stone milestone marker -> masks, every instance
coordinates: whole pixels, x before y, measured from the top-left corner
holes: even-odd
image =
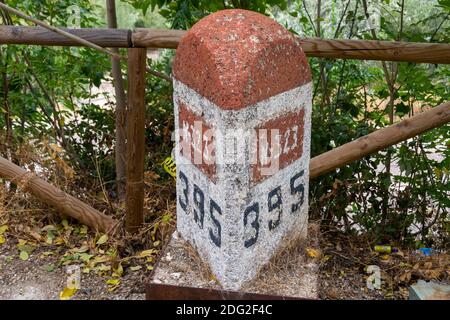
[[[223,10],[208,16],[197,23],[182,39],[177,50],[173,68],[176,139],[177,187],[177,228],[182,237],[193,245],[225,289],[238,289],[246,282],[254,277],[259,269],[267,262],[288,237],[305,237],[307,228],[311,117],[311,73],[304,53],[295,37],[275,21],[260,14],[244,10]]]

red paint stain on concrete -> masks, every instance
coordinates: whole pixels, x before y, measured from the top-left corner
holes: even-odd
[[[295,37],[287,30],[275,21],[263,15],[250,11],[237,9],[219,11],[204,18],[194,25],[181,41],[178,47],[173,68],[174,77],[199,93],[223,109],[230,110],[237,110],[253,104],[311,81],[311,72],[304,53]]]
[[[303,152],[304,120],[304,110],[303,108],[296,112],[291,112],[278,118],[271,120],[256,128],[257,139],[256,148],[256,163],[251,166],[252,178],[252,184],[258,183],[273,175],[298,159],[302,156]],[[275,150],[275,145],[272,134],[273,130],[278,130],[279,138],[279,148]],[[267,152],[262,152],[263,154],[267,155],[267,161],[261,157],[261,148],[266,142],[267,140]],[[260,130],[266,128],[266,132]],[[274,169],[269,171],[268,168]]]
[[[216,179],[215,146],[214,132],[211,127],[207,125],[203,117],[197,115],[181,101],[179,101],[179,122],[181,154],[193,164],[210,179],[215,183]]]

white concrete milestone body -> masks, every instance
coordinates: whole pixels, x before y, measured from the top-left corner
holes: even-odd
[[[306,58],[297,41],[289,32],[270,18],[246,10],[223,10],[204,18],[193,27],[181,41],[174,61],[174,93],[176,140],[177,186],[177,228],[182,237],[193,245],[225,289],[237,289],[255,276],[257,272],[273,255],[287,237],[306,236],[308,212],[308,192],[311,124],[311,74]]]

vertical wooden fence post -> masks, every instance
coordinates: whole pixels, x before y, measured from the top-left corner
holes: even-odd
[[[145,131],[145,84],[146,62],[146,48],[132,48],[128,50],[128,96],[127,125],[126,132],[127,136],[126,179],[126,208],[125,227],[128,232],[135,232],[142,224],[144,219],[143,215],[144,193],[144,181]]]

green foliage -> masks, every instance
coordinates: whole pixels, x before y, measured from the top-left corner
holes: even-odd
[[[92,98],[93,89],[99,87],[110,68],[109,57],[92,49],[80,48],[33,46],[0,46],[0,107],[2,105],[0,121],[0,135],[7,135],[7,122],[11,123],[12,139],[5,147],[10,148],[21,141],[49,139],[51,143],[57,143],[66,150],[66,158],[75,169],[85,170],[86,174],[96,172],[93,157],[100,156],[107,157],[113,144],[114,118],[112,111],[86,101]],[[9,1],[8,4],[49,23],[59,26],[66,26],[73,13],[69,6],[77,5],[81,8],[80,21],[81,27],[97,27],[96,20],[91,13],[95,8],[88,0],[66,1],[22,1]],[[4,23],[24,24],[24,21],[14,16],[5,15]],[[109,158],[110,164],[114,163],[113,158]],[[113,170],[110,170],[109,176],[113,176]]]
[[[136,8],[143,11],[144,15],[149,8],[153,11],[156,7],[160,8],[159,13],[171,23],[171,27],[175,29],[187,29],[203,17],[218,10],[237,8],[251,10],[265,14],[272,7],[277,6],[282,9],[286,9],[287,5],[287,2],[282,0],[127,0],[125,1],[131,4]]]
[[[129,2],[116,0],[116,14],[117,18],[118,28],[124,28],[131,29],[144,27],[149,28],[165,28],[165,19],[155,10],[136,10]],[[97,5],[95,12],[98,19],[98,23],[102,26],[107,26],[106,15],[106,0],[90,0]]]
[[[324,223],[346,229],[350,232],[366,232],[375,240],[383,243],[401,241],[412,244],[418,239],[427,245],[444,245],[448,243],[449,173],[449,125],[431,131],[323,176],[311,182],[311,213],[313,217],[322,219]],[[389,104],[391,93],[380,62],[352,61],[334,61],[310,59],[314,77],[314,102],[312,136],[312,157],[390,124],[389,117],[392,111],[395,122],[422,111],[422,107],[435,106],[449,100],[449,66],[438,65],[403,63],[386,63],[389,76],[394,77],[393,110]],[[368,1],[369,5],[377,5],[381,13],[379,26],[374,30],[378,39],[427,42],[431,41],[448,43],[448,14],[429,3],[421,1],[405,2],[404,12],[404,23],[400,34],[401,3],[387,3],[380,1]],[[331,1],[342,9],[334,13],[325,7],[321,13],[325,18],[322,33],[331,34],[335,37],[373,39],[373,34],[367,27],[362,1],[350,1],[347,11],[343,10],[348,1]],[[291,8],[292,12],[287,19],[288,26],[305,36],[315,36],[315,18],[310,16],[316,12],[313,1],[297,1]],[[326,21],[330,21],[329,14],[336,14],[335,21],[342,19],[340,31],[333,25],[326,29]],[[415,5],[424,7],[428,15],[415,13]]]
[[[149,75],[147,80],[146,105],[147,132],[146,130],[148,144],[160,148],[163,146],[163,150],[158,151],[152,150],[157,153],[170,151],[172,147],[171,138],[171,133],[174,128],[172,93],[172,83],[164,79]],[[171,55],[167,55],[157,62],[149,63],[152,69],[156,70],[163,73],[170,73],[170,68],[166,68],[170,65]]]

